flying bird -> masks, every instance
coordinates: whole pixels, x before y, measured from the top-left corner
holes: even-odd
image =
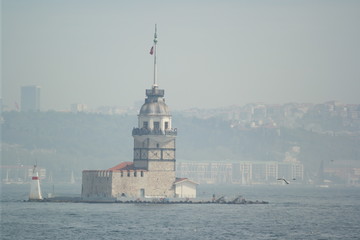
[[[277,180],[283,180],[286,184],[290,184],[289,183],[286,179],[282,178],[278,178]]]

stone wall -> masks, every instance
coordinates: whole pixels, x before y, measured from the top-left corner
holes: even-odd
[[[151,171],[175,171],[175,160],[159,160],[157,161],[149,161],[148,164],[148,170]]]
[[[83,171],[82,176],[82,197],[85,198],[109,198],[113,195],[111,194],[112,178],[112,172],[110,171],[96,170],[90,170],[86,171]]]
[[[152,172],[148,172],[148,183],[145,194],[146,196],[173,197],[175,196],[174,181],[175,183],[175,171],[150,171]]]
[[[107,171],[96,170],[92,171],[83,171],[82,198],[115,198],[126,197],[131,198],[152,197],[175,197],[175,192],[174,184],[175,180],[175,171],[154,171],[150,172],[146,171]]]
[[[120,171],[117,172],[113,172],[112,187],[112,197],[119,197],[123,196],[135,198],[143,197],[142,194],[146,197],[174,197],[174,190],[175,172],[153,172],[143,171],[143,175],[141,175],[141,171],[137,171],[135,176],[135,171],[123,171],[122,175]]]
[[[144,188],[146,192],[147,181],[148,177],[148,172],[144,171],[115,171],[113,172],[112,187],[112,196],[118,198],[124,196],[122,197],[127,197],[136,198],[141,197],[141,193],[140,190]]]

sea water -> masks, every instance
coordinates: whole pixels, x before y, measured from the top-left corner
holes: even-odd
[[[217,186],[211,185],[199,186],[198,193],[200,198],[210,200],[214,193],[217,197],[224,195],[229,199],[234,198],[240,194],[247,200],[269,201],[269,204],[262,205],[198,204],[156,204],[80,203],[30,202],[24,202],[27,198],[30,186],[26,185],[1,185],[1,239],[37,239],[173,239],[271,239],[360,239],[360,188],[341,187],[319,188],[312,186],[298,186],[289,184],[278,186]],[[75,196],[79,194],[81,186],[71,184],[58,186],[43,186],[43,192],[52,192],[58,196]]]

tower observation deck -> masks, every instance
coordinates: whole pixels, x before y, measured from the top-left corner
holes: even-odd
[[[164,90],[154,87],[151,89],[147,89],[145,102],[142,106],[139,113],[138,118],[139,122],[138,127],[133,129],[132,134],[133,136],[138,135],[177,135],[177,129],[171,127],[171,115],[168,107],[165,102],[164,95]]]

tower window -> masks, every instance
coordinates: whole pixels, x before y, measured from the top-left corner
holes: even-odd
[[[154,122],[154,128],[155,130],[159,130],[160,128],[160,123],[158,122]]]
[[[141,177],[145,176],[144,175],[144,172],[142,170],[141,172]]]
[[[165,129],[168,129],[169,127],[169,122],[165,122]]]
[[[138,172],[134,171],[134,177],[137,177],[137,173]]]
[[[148,127],[148,123],[149,122],[145,121],[143,123],[143,128],[147,129]]]

